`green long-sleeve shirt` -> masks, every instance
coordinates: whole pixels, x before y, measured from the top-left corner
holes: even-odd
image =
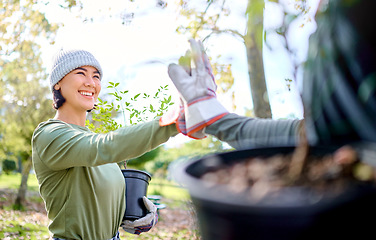
[[[49,229],[55,237],[70,239],[83,239],[100,240],[112,238],[118,230],[125,210],[125,182],[120,170],[116,163],[126,159],[131,159],[151,150],[178,133],[174,125],[160,127],[157,120],[124,128],[105,134],[97,134],[92,132],[87,128],[52,119],[40,124],[34,132],[32,140],[32,154],[33,164],[39,184],[40,193],[45,203],[48,216],[51,221]]]

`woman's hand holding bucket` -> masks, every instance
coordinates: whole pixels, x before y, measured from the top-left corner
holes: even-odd
[[[144,203],[146,208],[149,212],[147,215],[134,221],[126,220],[121,224],[121,227],[127,232],[138,235],[143,232],[148,232],[158,221],[157,207],[146,197],[144,195],[143,200]]]

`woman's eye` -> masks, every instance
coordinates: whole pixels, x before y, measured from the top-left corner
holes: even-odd
[[[83,72],[77,72],[77,74],[80,74],[85,76],[85,73]]]
[[[99,75],[95,75],[94,78],[98,78],[96,79],[100,80],[100,76]]]

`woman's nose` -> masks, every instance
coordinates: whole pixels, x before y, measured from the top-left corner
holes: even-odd
[[[96,87],[95,82],[93,78],[89,77],[86,81],[84,85],[86,87],[91,87],[95,88]]]

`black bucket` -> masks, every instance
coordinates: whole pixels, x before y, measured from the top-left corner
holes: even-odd
[[[367,216],[376,216],[376,190],[373,184],[361,184],[352,186],[336,197],[315,199],[302,189],[296,188],[288,188],[280,194],[276,201],[251,203],[245,194],[234,194],[221,185],[208,187],[200,177],[209,171],[244,160],[250,157],[267,157],[277,154],[293,153],[294,147],[276,147],[274,148],[264,148],[236,151],[212,155],[196,160],[178,165],[173,173],[177,181],[187,188],[197,212],[199,226],[203,240],[231,240],[235,239],[268,240],[347,239],[364,239],[368,236],[374,235],[374,222],[367,220]],[[310,154],[318,156],[334,152],[327,148],[313,147]]]
[[[147,210],[143,202],[142,197],[146,196],[148,187],[151,177],[148,173],[143,171],[132,169],[121,169],[122,173],[124,177],[126,186],[126,210],[124,215],[123,220],[129,220],[133,221],[139,219],[147,214]]]

